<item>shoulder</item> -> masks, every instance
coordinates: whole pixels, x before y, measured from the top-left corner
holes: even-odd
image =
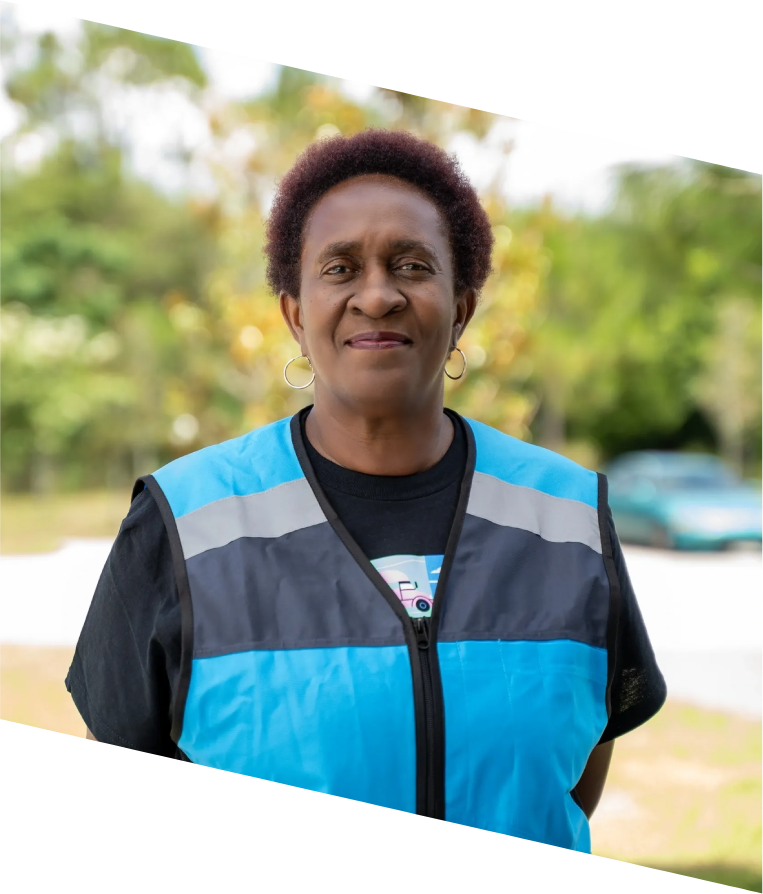
[[[131,503],[128,511],[120,526],[118,536],[141,535],[145,532],[149,534],[158,534],[164,530],[164,524],[156,502],[148,489],[145,489],[136,494]]]
[[[239,437],[206,447],[177,459],[156,471],[153,476],[167,499],[176,518],[217,500],[232,496],[241,496],[264,491],[283,483],[304,477],[292,443],[289,417],[251,431]]]
[[[599,477],[596,473],[553,451],[518,439],[485,424],[469,419],[464,419],[473,432],[476,448],[475,474],[491,476],[513,485],[531,488],[551,496],[583,502],[595,508],[598,504]]]

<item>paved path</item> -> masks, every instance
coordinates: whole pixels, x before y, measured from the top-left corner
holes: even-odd
[[[670,552],[626,546],[625,555],[631,578],[658,661],[667,681],[670,697],[755,717],[762,716],[763,568],[760,554],[699,554]]]
[[[111,546],[111,540],[73,540],[64,543],[63,548],[57,552],[37,555],[0,556],[0,642],[17,644],[51,646],[66,646],[76,644],[94,591]]]
[[[667,681],[671,697],[756,717],[761,717],[762,586],[761,555],[729,554],[680,554],[626,546],[626,559],[652,643]],[[110,541],[68,541],[60,551],[40,556],[0,556],[0,642],[33,645],[75,645],[102,567],[110,548]]]

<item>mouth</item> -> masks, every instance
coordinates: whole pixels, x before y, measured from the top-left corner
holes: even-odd
[[[367,350],[382,350],[402,347],[412,344],[412,340],[403,334],[391,331],[374,331],[368,332],[360,333],[346,340],[345,344],[352,348]]]

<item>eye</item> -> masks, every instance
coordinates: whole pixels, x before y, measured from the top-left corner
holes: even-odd
[[[339,263],[331,266],[324,271],[327,274],[331,275],[340,276],[345,275],[350,272],[350,268],[347,264],[343,264]]]
[[[398,269],[407,271],[416,272],[428,272],[428,267],[420,262],[412,261],[408,261],[398,267]]]

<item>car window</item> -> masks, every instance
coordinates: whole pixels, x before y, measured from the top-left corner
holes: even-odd
[[[628,496],[640,494],[642,498],[655,494],[659,486],[654,477],[646,474],[641,470],[635,468],[625,472],[613,476],[610,480],[610,490],[614,495]]]
[[[717,490],[741,485],[741,481],[731,469],[720,461],[700,459],[690,456],[675,455],[661,460],[637,461],[633,460],[613,465],[607,473],[611,491],[623,493],[642,487],[656,487],[658,491],[689,490]]]
[[[661,475],[660,486],[670,490],[717,490],[724,488],[739,486],[741,482],[735,473],[727,466],[720,462],[685,462],[678,461],[664,468]]]
[[[739,484],[737,477],[729,470],[722,466],[712,467],[666,471],[661,478],[660,487],[671,490],[684,489],[713,490],[731,487]]]

